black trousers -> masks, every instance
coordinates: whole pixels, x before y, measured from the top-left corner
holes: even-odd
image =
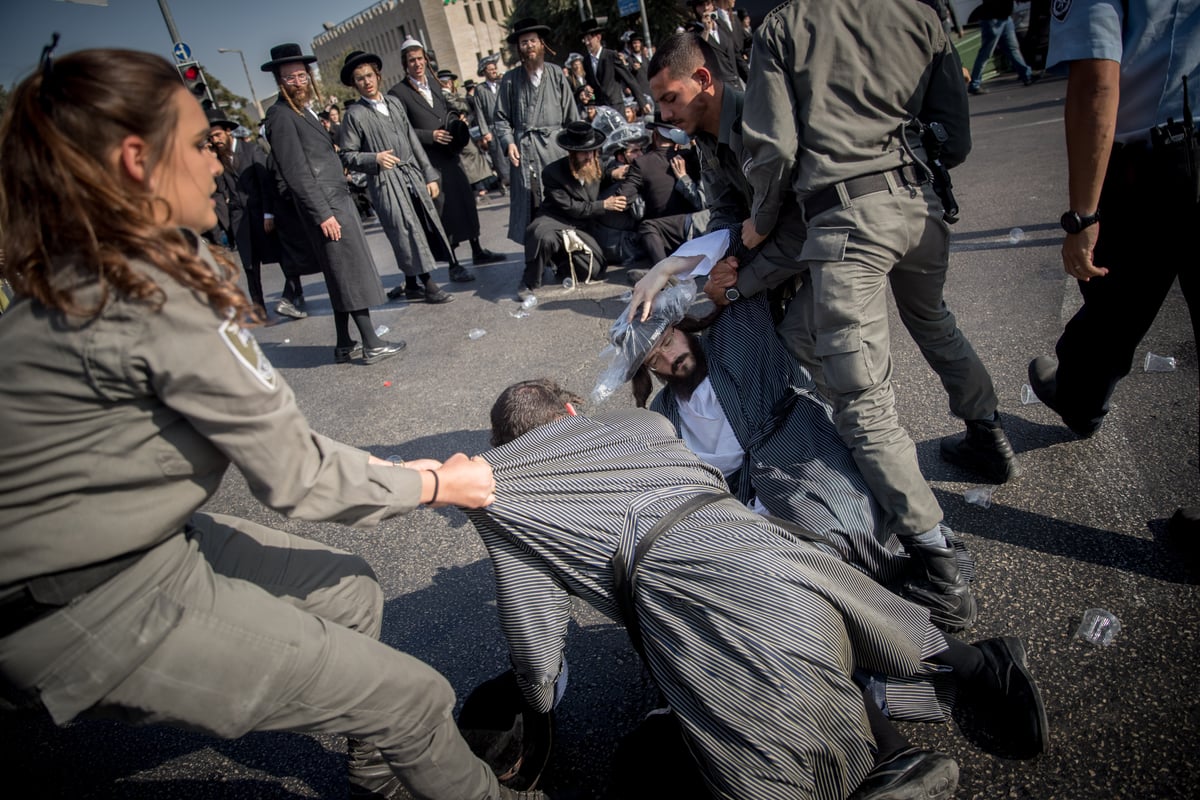
[[[1153,322],[1173,282],[1178,278],[1188,306],[1195,338],[1200,308],[1200,281],[1194,237],[1200,217],[1193,177],[1186,175],[1181,158],[1173,162],[1153,155],[1147,146],[1114,147],[1100,198],[1101,226],[1093,263],[1109,269],[1108,275],[1079,283],[1084,305],[1066,326],[1056,346],[1058,359],[1057,396],[1064,418],[1098,421],[1109,411],[1110,398],[1118,382],[1130,372],[1136,349]]]

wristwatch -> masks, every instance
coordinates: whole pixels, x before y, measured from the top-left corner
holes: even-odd
[[[1077,211],[1070,210],[1064,213],[1060,220],[1061,227],[1069,234],[1077,234],[1094,224],[1100,221],[1100,214],[1098,210],[1089,215],[1080,215]]]
[[[729,287],[724,291],[724,296],[727,301],[732,302],[740,299],[741,295],[739,290],[735,287]]]

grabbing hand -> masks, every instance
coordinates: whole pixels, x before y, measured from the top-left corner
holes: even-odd
[[[737,270],[739,265],[736,257],[727,257],[716,263],[710,272],[704,288],[705,294],[718,306],[728,305],[729,301],[725,296],[725,290],[736,285],[737,281]]]
[[[749,250],[753,250],[760,246],[765,240],[766,235],[759,233],[752,219],[746,219],[741,226],[741,237],[743,245]]]
[[[430,495],[429,504],[434,507],[454,505],[466,508],[481,508],[495,502],[495,484],[491,465],[479,455],[469,459],[464,453],[455,453],[436,470],[424,474],[436,475],[436,481],[430,483],[430,489],[436,489],[436,497]],[[427,495],[423,490],[422,497]]]
[[[605,210],[618,211],[624,211],[629,203],[623,195],[614,195],[607,198],[603,201],[603,207]]]
[[[671,159],[670,164],[672,171],[677,179],[687,176],[686,161],[682,156],[676,155]]]

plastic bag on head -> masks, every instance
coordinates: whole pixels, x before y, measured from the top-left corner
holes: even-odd
[[[608,398],[621,385],[631,379],[650,351],[669,327],[679,322],[686,314],[696,297],[695,281],[685,280],[660,292],[655,298],[648,320],[629,319],[632,303],[628,304],[611,326],[609,336],[610,343],[599,354],[604,365],[592,394],[592,403],[597,404]]]

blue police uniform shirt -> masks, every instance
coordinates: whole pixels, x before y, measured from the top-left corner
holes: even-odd
[[[1179,122],[1183,119],[1183,95],[1182,76],[1187,75],[1193,106],[1200,95],[1200,0],[1053,0],[1047,67],[1063,62],[1082,59],[1114,60],[1120,63],[1120,101],[1116,125],[1116,140],[1124,142],[1145,139],[1150,128],[1171,118]]]

